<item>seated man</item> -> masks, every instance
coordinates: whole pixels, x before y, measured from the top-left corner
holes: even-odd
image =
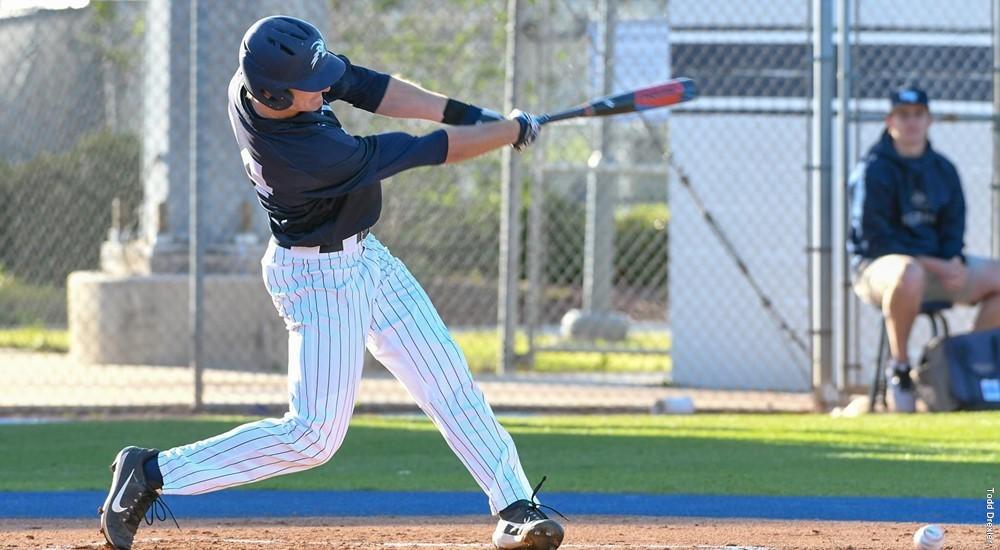
[[[855,292],[863,300],[881,308],[885,318],[891,356],[886,368],[896,412],[912,412],[916,408],[907,346],[911,328],[924,301],[942,301],[968,305],[983,304],[975,321],[975,330],[1000,327],[1000,263],[991,259],[963,255],[965,220],[965,203],[958,173],[952,163],[932,148],[928,140],[928,130],[932,120],[926,92],[912,87],[891,94],[891,110],[885,119],[886,127],[879,142],[872,147],[864,160],[851,176],[851,230],[849,248],[852,258]]]

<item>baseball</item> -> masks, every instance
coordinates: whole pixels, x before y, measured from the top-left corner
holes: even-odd
[[[915,548],[919,550],[939,550],[943,547],[944,539],[944,529],[937,525],[931,524],[920,527],[914,534],[913,540]]]

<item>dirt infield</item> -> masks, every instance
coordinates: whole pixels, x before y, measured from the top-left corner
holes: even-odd
[[[200,549],[223,550],[345,549],[452,550],[491,550],[490,537],[494,525],[485,517],[442,518],[381,517],[377,518],[318,518],[275,520],[181,520],[182,531],[162,523],[141,528],[133,550]],[[562,548],[578,550],[699,549],[725,548],[782,549],[912,549],[912,535],[918,524],[850,522],[766,521],[652,518],[578,517],[567,523],[567,537]],[[95,520],[0,520],[0,549],[92,549],[104,546]],[[946,525],[946,549],[977,549],[987,547],[985,527],[976,525]]]

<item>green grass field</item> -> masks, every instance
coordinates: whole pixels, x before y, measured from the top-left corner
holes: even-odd
[[[536,354],[534,370],[540,372],[607,372],[670,371],[670,357],[666,355],[647,355],[620,353],[547,352]],[[454,338],[465,354],[471,369],[476,372],[490,372],[496,367],[499,341],[496,330],[478,330],[476,331],[454,331]],[[631,335],[623,345],[652,349],[670,348],[669,336],[665,333],[640,333]],[[515,339],[515,352],[522,354],[528,351],[528,341],[526,335],[519,333]],[[536,340],[539,346],[550,346],[558,343],[558,337],[551,335],[539,335]]]
[[[561,352],[557,353],[539,353],[536,357],[535,370],[541,372],[608,372],[669,371],[671,359],[666,355],[645,355],[618,353],[591,353]],[[64,329],[55,329],[38,326],[27,326],[14,328],[0,328],[0,348],[12,348],[42,351],[67,352],[69,347],[69,332]],[[491,372],[496,368],[499,340],[496,330],[476,330],[472,331],[454,331],[454,337],[465,353],[471,369],[475,372]],[[664,333],[642,333],[628,337],[625,345],[646,348],[669,348],[669,336]],[[525,335],[521,334],[516,338],[515,349],[517,353],[525,353],[529,346]],[[543,346],[558,343],[554,336],[539,336],[538,343]]]
[[[706,494],[916,496],[975,498],[1000,481],[1000,414],[970,413],[904,416],[885,415],[848,419],[814,415],[703,415],[668,417],[624,416],[504,417],[503,422],[513,435],[531,481],[548,474],[547,491],[580,491]],[[221,433],[246,420],[227,416],[186,419],[74,422],[0,426],[0,491],[36,491],[104,489],[109,479],[107,465],[119,448],[127,444],[165,448]],[[262,482],[251,487],[281,489],[476,490],[476,486],[429,422],[420,418],[357,416],[342,448],[325,467]]]
[[[0,328],[0,348],[11,348],[44,351],[67,352],[69,345],[69,335],[67,330],[46,328],[41,326],[25,326],[12,328]]]

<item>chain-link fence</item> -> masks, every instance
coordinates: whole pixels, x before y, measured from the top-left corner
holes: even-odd
[[[11,77],[0,95],[0,182],[6,198],[0,208],[0,409],[21,411],[89,407],[285,406],[287,333],[261,283],[259,259],[271,235],[235,146],[226,112],[226,92],[242,34],[257,18],[280,12],[314,21],[332,49],[360,65],[402,77],[458,99],[501,111],[506,79],[517,71],[516,106],[539,113],[683,75],[696,80],[701,97],[676,109],[547,125],[538,143],[506,170],[506,156],[495,153],[462,164],[407,171],[384,182],[384,211],[373,231],[407,265],[427,291],[496,407],[641,410],[664,398],[693,396],[698,409],[807,409],[811,407],[810,201],[813,79],[814,1],[697,2],[693,0],[197,1],[150,0],[142,2],[88,2],[80,9],[18,10],[0,5],[0,66]],[[926,85],[939,118],[931,138],[960,167],[969,201],[969,250],[988,255],[992,111],[990,2],[979,0],[944,9],[935,3],[871,5],[853,1],[850,156],[854,161],[875,138],[888,90],[913,80]],[[863,384],[877,330],[874,313],[853,303],[847,385]],[[362,135],[386,131],[429,132],[439,125],[374,116],[338,102],[333,107],[349,132]],[[403,388],[371,360],[358,403],[380,408],[410,405]],[[517,214],[505,213],[512,196]]]
[[[582,353],[603,363],[607,369],[642,371],[662,377],[669,369],[669,331],[667,325],[667,263],[666,112],[657,110],[642,117],[631,115],[592,120],[582,119],[549,127],[533,154],[527,206],[525,268],[528,282],[523,315],[527,325],[524,365],[538,369],[552,362],[572,361]],[[557,0],[539,3],[530,15],[539,22],[524,38],[535,64],[527,77],[538,85],[536,105],[558,108],[664,81],[671,77],[665,2],[571,2]]]
[[[703,89],[702,97],[688,110],[677,110],[671,120],[671,156],[674,166],[670,177],[671,231],[671,317],[675,383],[714,387],[763,388],[803,391],[810,387],[808,355],[802,344],[808,328],[808,308],[806,238],[808,204],[809,115],[803,108],[811,95],[810,11],[808,3],[734,3],[727,9],[704,9],[694,2],[671,3],[670,20],[673,71],[680,74],[691,73]]]

